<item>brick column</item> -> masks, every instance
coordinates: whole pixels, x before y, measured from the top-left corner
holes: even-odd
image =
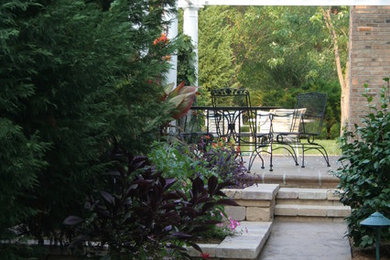
[[[371,93],[376,96],[381,88],[384,84],[383,78],[390,74],[390,6],[353,6],[351,10],[350,45],[350,62],[351,60],[349,103],[349,123],[360,123],[360,119],[366,112],[367,103],[365,98],[361,96],[364,92],[364,83],[367,83]]]

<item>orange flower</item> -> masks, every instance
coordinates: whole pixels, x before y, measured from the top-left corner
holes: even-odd
[[[236,152],[239,153],[240,153],[241,149],[240,151],[240,146],[237,146],[236,148]]]
[[[206,134],[205,139],[210,140],[211,138],[208,134],[207,136]]]
[[[168,39],[165,33],[162,33],[161,36],[153,41],[153,45],[156,45],[161,42],[164,44],[166,44],[168,41]]]
[[[165,33],[162,33],[160,39],[160,41],[165,43],[165,41],[166,43],[168,39]]]
[[[169,61],[171,60],[171,56],[169,55],[164,56],[162,59],[168,61]]]

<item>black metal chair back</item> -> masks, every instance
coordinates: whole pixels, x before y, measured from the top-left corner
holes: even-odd
[[[242,144],[248,142],[248,138],[242,139],[241,128],[244,124],[249,127],[249,133],[253,132],[254,128],[254,114],[252,110],[249,91],[245,89],[222,88],[224,89],[216,89],[211,91],[212,102],[214,109],[215,116],[214,114],[215,123],[219,137],[227,137],[228,139],[233,138],[237,142]],[[230,107],[232,111],[228,111]]]
[[[296,108],[298,109],[305,108],[306,110],[302,117],[303,120],[301,124],[301,132],[305,134],[315,135],[319,135],[321,132],[325,115],[326,109],[327,98],[327,94],[315,92],[310,93],[305,93],[297,95],[297,101]]]
[[[326,162],[327,166],[330,167],[329,161],[329,157],[327,152],[324,146],[314,140],[316,136],[320,135],[325,115],[326,109],[327,98],[327,94],[315,92],[310,93],[300,94],[297,97],[297,108],[305,108],[306,111],[302,118],[302,128],[300,138],[305,138],[308,140],[305,142],[301,142],[300,145],[302,148],[302,160],[301,167],[305,167],[305,152],[309,151],[314,149],[321,153]]]

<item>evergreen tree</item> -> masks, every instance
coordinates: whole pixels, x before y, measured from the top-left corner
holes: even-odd
[[[237,81],[234,80],[235,72],[235,68],[233,62],[233,52],[230,45],[229,31],[230,29],[227,23],[227,18],[229,9],[225,7],[216,6],[218,7],[208,7],[200,11],[199,30],[199,86],[202,86],[199,90],[201,94],[198,98],[199,103],[202,104],[208,103],[210,106],[210,99],[209,94],[210,90],[216,88],[233,87],[237,87]]]
[[[0,65],[0,78],[1,82],[0,97],[0,171],[2,195],[0,199],[0,207],[3,211],[0,220],[0,231],[4,238],[9,228],[19,224],[25,224],[26,230],[41,240],[46,236],[60,238],[63,219],[70,214],[81,213],[86,194],[99,185],[99,177],[108,164],[104,156],[114,143],[136,153],[148,150],[148,145],[157,138],[162,123],[168,120],[168,109],[160,100],[162,93],[161,78],[169,65],[161,58],[171,53],[175,43],[153,44],[156,38],[160,37],[163,28],[162,15],[173,4],[173,0],[148,1],[142,0],[91,0],[63,0],[57,1],[35,0],[24,1],[8,0],[0,3],[0,30],[1,34]]]

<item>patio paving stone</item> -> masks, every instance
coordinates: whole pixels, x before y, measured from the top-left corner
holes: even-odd
[[[351,253],[348,239],[344,236],[347,229],[346,223],[334,223],[312,222],[307,223],[289,222],[281,222],[277,221],[273,224],[272,233],[261,253],[258,260],[337,260],[351,260]]]

